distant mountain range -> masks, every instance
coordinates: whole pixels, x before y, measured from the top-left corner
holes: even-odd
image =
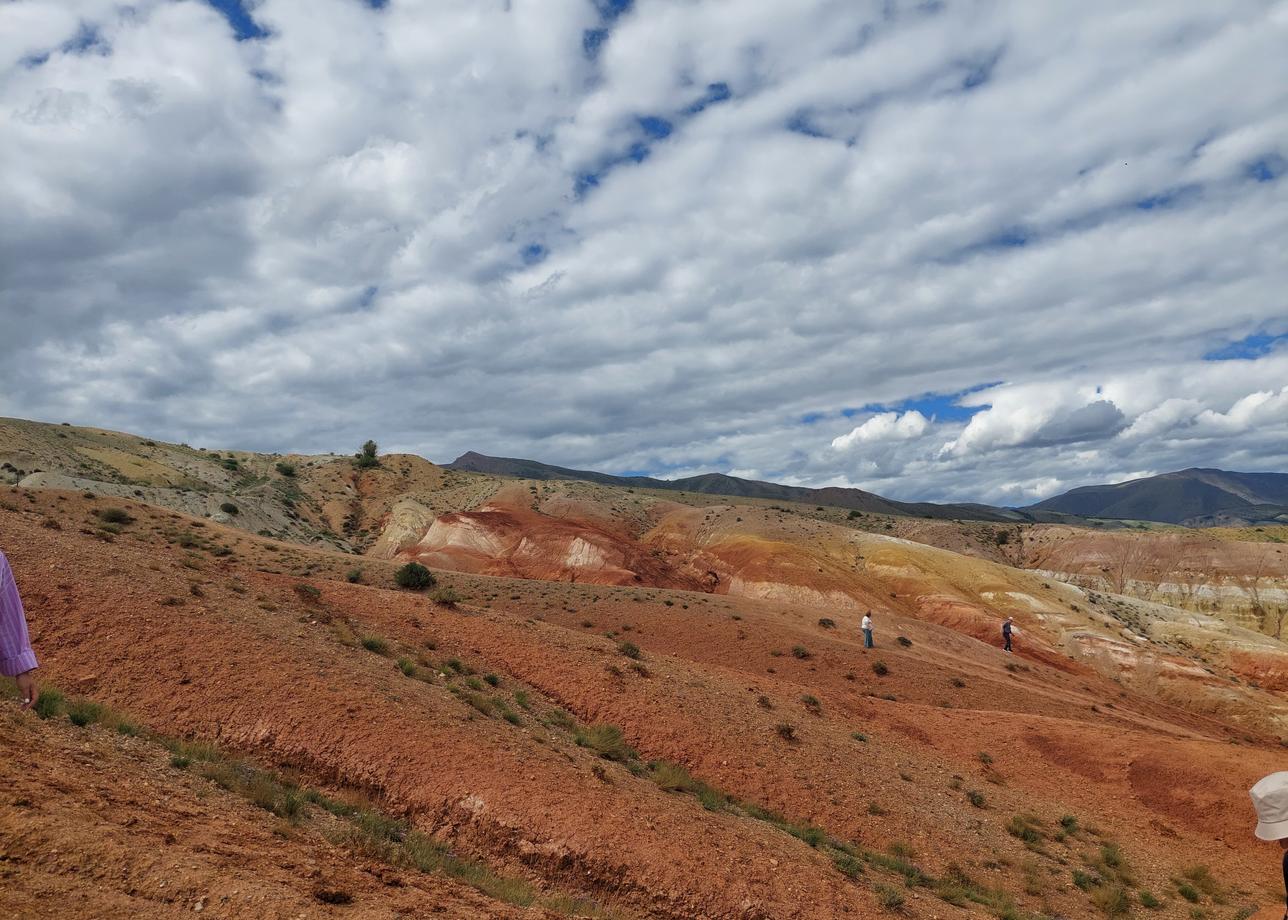
[[[1095,485],[1078,488],[1022,509],[1027,513],[1056,512],[1083,517],[1139,520],[1198,526],[1233,525],[1264,523],[1288,523],[1288,473],[1244,473],[1210,469],[1192,468],[1111,485]]]
[[[619,476],[593,471],[572,469],[524,459],[494,457],[470,451],[445,466],[450,469],[530,479],[587,481],[609,486],[671,490],[831,506],[868,512],[933,518],[1009,522],[1056,522],[1073,518],[1091,518],[1146,521],[1199,526],[1288,523],[1288,474],[1230,472],[1212,469],[1190,469],[1117,484],[1081,487],[1023,508],[1004,508],[972,503],[944,504],[896,501],[857,488],[809,488],[744,479],[714,472],[670,481],[642,476]]]
[[[1002,521],[1027,520],[1027,516],[1008,509],[972,504],[909,503],[888,499],[860,489],[835,487],[811,488],[784,485],[712,473],[672,480],[665,480],[641,476],[618,476],[592,471],[571,469],[523,459],[493,457],[470,451],[445,466],[449,469],[541,480],[580,480],[611,486],[670,490],[825,505],[867,512],[947,519]]]

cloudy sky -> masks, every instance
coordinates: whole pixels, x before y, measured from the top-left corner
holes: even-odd
[[[894,497],[1026,503],[1072,486],[1197,465],[1288,471],[1288,2],[1193,0],[1123,3],[608,0],[220,0],[7,0],[0,16],[0,414],[98,425],[202,445],[288,451],[352,450],[365,438],[444,461],[467,449],[613,471],[676,475],[709,470],[811,485],[854,484]]]

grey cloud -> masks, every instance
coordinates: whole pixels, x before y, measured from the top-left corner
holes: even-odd
[[[60,46],[78,24],[50,0],[0,37],[0,167],[11,180],[0,186],[0,412],[129,428],[183,441],[276,449],[347,450],[367,437],[442,459],[469,448],[609,469],[735,468],[812,483],[847,481],[906,497],[1004,499],[1058,483],[1201,462],[1264,467],[1288,463],[1274,412],[1210,418],[1285,376],[1274,353],[1225,381],[1192,363],[1213,345],[1255,332],[1282,314],[1288,271],[1277,242],[1288,236],[1288,180],[1255,181],[1247,164],[1288,151],[1288,69],[1265,4],[1180,2],[1142,12],[1106,2],[1059,9],[1023,3],[939,7],[892,16],[855,4],[641,4],[619,19],[594,62],[581,52],[594,7],[579,0],[507,6],[391,4],[378,13],[350,0],[266,0],[253,8],[269,37],[237,45],[216,12],[202,3],[140,3],[125,17],[110,3],[83,5],[111,54],[51,54],[34,68],[22,56]],[[862,422],[840,410],[965,389],[1001,379],[1014,387],[973,423],[940,423],[914,443],[881,443],[839,458],[827,445]],[[672,118],[675,130],[577,196],[578,174],[625,151],[645,114]],[[680,117],[704,86],[729,85],[732,97]],[[801,111],[835,140],[789,131]],[[1023,246],[1004,243],[1017,226],[1031,234]],[[1129,394],[1093,386],[1130,378]],[[546,247],[537,265],[522,258],[530,244]],[[1149,414],[1183,391],[1185,406]],[[1167,369],[1194,368],[1184,386]],[[1199,189],[1171,201],[1167,189]]]

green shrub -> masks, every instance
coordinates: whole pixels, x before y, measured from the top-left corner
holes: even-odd
[[[1183,882],[1177,885],[1177,891],[1179,895],[1192,903],[1199,903],[1201,896],[1197,889],[1188,883]]]
[[[1161,905],[1161,901],[1147,890],[1141,890],[1138,896],[1141,903],[1144,907],[1151,909],[1158,909]]]
[[[794,742],[796,739],[796,731],[794,726],[789,723],[783,722],[776,725],[776,732],[782,739],[788,742]]]
[[[98,509],[95,513],[98,518],[106,524],[119,525],[125,525],[131,523],[134,519],[124,509],[117,507],[107,507],[109,508]]]
[[[618,649],[621,654],[628,658],[637,660],[642,657],[642,653],[638,646],[629,641],[623,641],[618,645]]]
[[[1096,878],[1084,871],[1077,869],[1072,871],[1072,880],[1075,886],[1084,891],[1090,890],[1096,884]]]
[[[66,706],[66,700],[62,693],[54,687],[45,687],[40,693],[33,707],[36,714],[43,720],[55,718],[63,714]]]
[[[66,710],[68,718],[75,726],[83,727],[99,721],[103,717],[104,709],[100,704],[85,699],[78,699],[67,703]]]
[[[372,635],[361,638],[361,645],[366,650],[382,656],[389,654],[389,645],[387,641],[380,637]]]
[[[971,805],[978,808],[984,808],[986,804],[985,797],[983,794],[977,791],[972,790],[967,792],[967,798]]]
[[[373,440],[368,440],[363,445],[360,451],[354,456],[354,465],[360,469],[366,469],[378,467],[380,464],[377,456],[378,446]]]
[[[414,675],[416,671],[416,666],[409,658],[404,657],[397,659],[397,666],[404,675],[410,677]]]
[[[493,673],[485,674],[483,680],[489,685],[493,687],[498,687],[500,683],[500,679],[499,676]]]
[[[362,578],[363,572],[362,568],[353,568],[346,575],[346,579],[349,583],[354,584],[360,583]]]
[[[279,474],[286,478],[295,478],[297,471],[296,465],[285,461],[276,463],[275,468]]]
[[[904,896],[898,890],[886,885],[877,885],[875,889],[879,902],[884,909],[894,912],[902,911],[905,903]]]
[[[1126,915],[1130,909],[1130,900],[1126,888],[1121,885],[1103,885],[1094,889],[1091,894],[1091,900],[1106,916],[1115,917]]]
[[[433,586],[436,580],[429,570],[418,562],[409,562],[398,569],[395,574],[395,582],[399,587],[410,590],[423,590]]]
[[[239,514],[240,510],[238,506],[231,502],[224,502],[219,506],[221,511],[227,514],[235,516]]]
[[[822,709],[820,701],[813,695],[806,694],[801,697],[802,702],[807,711],[813,714],[817,715],[821,714]]]
[[[792,649],[792,656],[801,660],[809,659],[811,657],[811,653],[804,647],[800,645],[795,645]]]
[[[598,723],[578,730],[574,736],[576,744],[594,751],[605,759],[623,763],[636,759],[636,752],[626,743],[621,729],[611,724]]]
[[[825,629],[832,629],[836,628],[835,621],[827,617],[818,619],[818,625]]]
[[[1065,815],[1060,818],[1059,823],[1064,830],[1071,834],[1076,833],[1079,828],[1077,818],[1071,815]]]
[[[872,668],[873,672],[879,676],[886,676],[889,672],[888,666],[882,661],[873,662]]]
[[[431,601],[442,606],[451,608],[454,607],[464,599],[456,590],[448,586],[443,586],[435,589],[431,592],[430,597]]]

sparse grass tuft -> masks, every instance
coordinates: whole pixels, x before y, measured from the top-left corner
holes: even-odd
[[[889,673],[889,669],[885,662],[881,661],[877,661],[872,664],[872,671],[879,676],[885,676]]]
[[[363,648],[378,655],[387,656],[390,650],[389,643],[384,639],[378,636],[370,635],[361,638],[361,644]]]
[[[574,740],[579,746],[589,748],[605,759],[625,763],[637,758],[636,752],[626,743],[621,729],[613,725],[601,723],[576,730]]]

